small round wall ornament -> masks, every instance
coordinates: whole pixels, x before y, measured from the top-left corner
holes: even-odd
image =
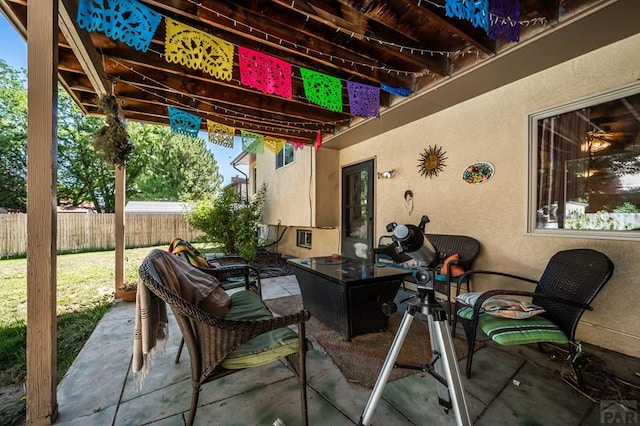
[[[494,166],[488,162],[478,162],[467,165],[462,173],[462,180],[470,184],[480,184],[485,182],[492,178],[495,172]]]
[[[444,162],[447,158],[442,148],[436,145],[426,148],[420,155],[418,162],[419,173],[423,176],[431,178],[438,175],[438,173],[442,171],[445,166]]]

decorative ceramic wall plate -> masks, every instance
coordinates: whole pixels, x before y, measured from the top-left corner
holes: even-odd
[[[492,178],[494,174],[494,167],[491,163],[485,162],[477,162],[469,165],[465,168],[462,174],[462,179],[466,182],[470,184],[480,184],[485,182]]]

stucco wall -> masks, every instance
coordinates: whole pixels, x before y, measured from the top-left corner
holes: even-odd
[[[329,255],[340,252],[340,233],[339,228],[319,228],[290,226],[285,229],[283,226],[278,227],[274,225],[269,225],[269,231],[270,241],[275,241],[276,235],[282,238],[276,244],[269,246],[268,250],[272,252],[276,251],[281,254],[298,258],[306,258],[312,256],[318,256]],[[311,230],[312,234],[312,248],[310,249],[297,246],[297,229],[307,230]]]
[[[275,171],[274,154],[267,152],[257,158],[259,185],[264,179],[270,184],[263,223],[311,227],[319,217],[318,226],[334,225],[332,214],[339,226],[340,186],[340,169],[345,166],[375,157],[377,171],[396,169],[395,178],[375,180],[375,239],[386,233],[385,226],[388,222],[417,223],[423,213],[432,219],[427,232],[471,235],[483,244],[476,266],[483,268],[508,271],[535,278],[539,277],[550,257],[559,250],[582,247],[593,248],[606,253],[614,262],[616,269],[613,277],[593,304],[594,312],[586,312],[578,329],[578,336],[586,342],[634,356],[640,357],[640,317],[638,306],[640,281],[640,242],[525,235],[526,214],[528,129],[527,116],[534,112],[622,86],[640,80],[640,34],[627,39],[500,88],[443,111],[323,157],[308,147],[295,153],[295,163]],[[314,229],[312,251],[295,247],[295,228],[291,228],[279,246],[280,253],[305,257],[334,253],[339,245],[339,229]],[[442,146],[447,156],[443,172],[431,179],[420,176],[417,168],[419,156],[425,148],[435,145]],[[481,185],[468,185],[460,177],[465,166],[476,161],[490,161],[496,169],[493,180]],[[483,290],[504,285],[498,280],[478,277],[473,282],[474,289]],[[404,208],[403,195],[408,188],[414,192],[414,210],[409,216]]]
[[[422,214],[428,214],[431,220],[427,232],[471,235],[482,243],[482,250],[476,265],[482,268],[508,271],[536,278],[541,274],[549,258],[558,250],[581,247],[594,248],[607,254],[616,265],[614,276],[594,302],[594,311],[585,313],[577,334],[585,341],[634,356],[640,356],[640,315],[638,311],[640,276],[640,242],[533,236],[525,235],[527,178],[528,115],[533,112],[621,86],[640,79],[640,34],[521,80],[438,113],[340,151],[340,165],[353,164],[376,153],[378,171],[396,169],[395,178],[388,180],[376,180],[376,198],[375,221],[376,237],[386,233],[384,227],[388,222],[417,223]],[[421,177],[417,169],[419,155],[426,148],[433,145],[442,146],[446,152],[446,166],[440,175],[432,179]],[[495,176],[487,184],[469,185],[462,181],[461,174],[466,165],[478,161],[489,161],[495,166]],[[404,209],[403,194],[408,188],[414,192],[414,210],[410,217]],[[482,290],[500,285],[500,281],[477,278],[473,283],[474,290]]]
[[[269,150],[265,150],[264,154],[256,156],[256,162],[258,181],[257,187],[260,188],[263,182],[267,184],[267,195],[264,206],[262,222],[266,224],[275,224],[279,222],[283,225],[294,226],[311,226],[313,222],[312,214],[315,202],[313,200],[315,196],[315,178],[311,177],[314,171],[311,166],[312,156],[315,161],[315,155],[309,147],[302,150],[294,150],[294,162],[278,169],[275,168],[275,154]]]

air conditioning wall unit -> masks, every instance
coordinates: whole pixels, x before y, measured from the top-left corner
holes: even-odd
[[[258,237],[259,239],[266,240],[269,234],[269,225],[263,224],[258,224]]]

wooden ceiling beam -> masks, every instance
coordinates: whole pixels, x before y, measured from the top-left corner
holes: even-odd
[[[67,42],[68,42],[83,70],[87,76],[96,92],[100,96],[111,93],[111,85],[106,76],[100,63],[99,56],[87,32],[78,28],[76,23],[77,5],[71,4],[70,0],[59,0],[59,28]]]
[[[344,44],[351,45],[351,49],[358,52],[367,52],[367,57],[374,64],[384,64],[387,68],[410,67],[417,70],[430,72],[441,75],[445,75],[448,68],[446,58],[440,57],[423,56],[411,54],[409,49],[402,52],[398,48],[375,41],[381,39],[401,45],[408,43],[415,45],[416,40],[406,34],[384,25],[385,33],[381,35],[375,34],[367,29],[369,17],[342,2],[345,6],[341,11],[337,11],[332,8],[326,7],[326,2],[316,2],[312,4],[302,1],[294,2],[282,0],[274,0],[271,7],[274,8],[274,15],[279,16],[288,10],[296,11],[293,20],[300,22],[308,19],[314,21],[318,32],[323,32],[326,37],[331,37],[334,45]],[[338,16],[346,10],[347,18]],[[305,28],[311,25],[307,23]],[[294,26],[294,29],[302,30]],[[338,39],[342,43],[337,43]]]
[[[354,79],[377,84],[381,81],[391,85],[398,85],[398,75],[390,75],[383,70],[371,69],[371,66],[384,65],[379,63],[380,57],[379,50],[374,50],[369,56],[363,53],[371,50],[370,46],[359,45],[352,49],[340,43],[332,43],[328,38],[326,33],[315,34],[307,29],[301,17],[289,18],[281,16],[283,12],[276,13],[273,9],[276,5],[270,2],[266,5],[269,9],[256,13],[247,8],[235,3],[217,2],[215,6],[215,13],[204,7],[193,10],[192,6],[177,9],[174,1],[169,5],[163,2],[151,1],[149,3],[165,10],[179,20],[189,19],[194,26],[198,27],[197,20],[214,28],[200,27],[210,33],[218,36],[232,43],[261,51],[289,62],[293,65],[306,67],[344,79]],[[407,70],[411,72],[422,72],[427,65],[420,63]],[[411,84],[405,78],[400,87],[406,87]],[[239,23],[244,23],[256,31],[250,31]],[[290,22],[301,22],[297,27]],[[324,52],[319,56],[315,51]],[[296,43],[295,47],[288,42]],[[273,21],[276,17],[281,20]]]
[[[192,96],[217,102],[221,107],[236,108],[255,108],[262,111],[267,111],[271,115],[281,114],[285,116],[295,117],[291,120],[309,120],[323,123],[346,120],[350,117],[348,113],[337,113],[304,100],[292,100],[273,95],[269,95],[237,85],[231,86],[226,84],[222,84],[217,80],[208,80],[194,79],[187,75],[171,74],[167,72],[151,68],[140,68],[135,72],[128,69],[129,65],[123,62],[113,63],[107,60],[107,69],[110,75],[121,83],[116,90],[121,91],[123,84],[146,88],[150,90],[166,92],[167,91],[174,91],[187,97]]]

